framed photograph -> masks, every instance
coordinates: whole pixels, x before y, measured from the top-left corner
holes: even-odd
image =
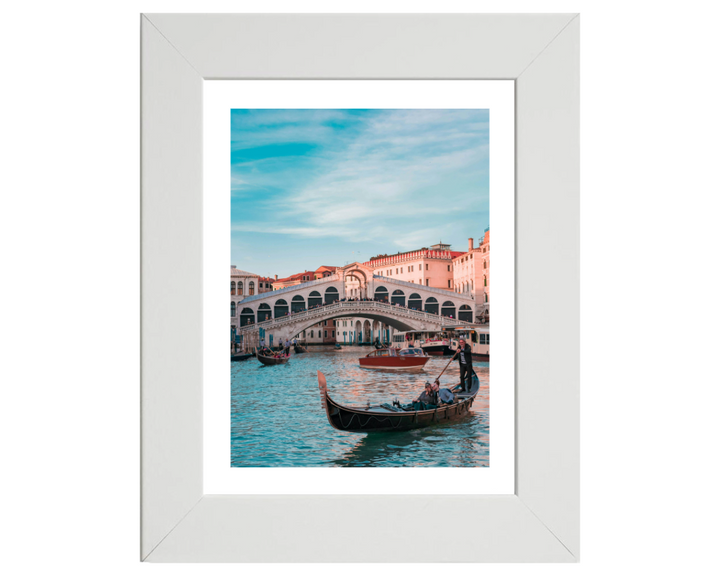
[[[142,560],[161,562],[575,562],[579,556],[579,17],[572,15],[185,15],[142,15]],[[429,522],[452,515],[453,532],[434,531],[433,547],[419,550]],[[492,300],[490,290],[490,230],[493,238]]]

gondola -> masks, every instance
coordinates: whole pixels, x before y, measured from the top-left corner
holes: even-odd
[[[367,433],[374,432],[404,431],[452,421],[463,417],[468,413],[479,390],[479,380],[474,370],[472,377],[472,388],[467,392],[459,392],[459,385],[453,389],[456,401],[451,404],[444,404],[434,409],[424,410],[406,410],[396,405],[386,404],[371,406],[365,408],[344,406],[339,404],[331,399],[327,391],[327,383],[324,374],[318,371],[318,379],[322,405],[325,410],[329,423],[339,431]]]
[[[269,356],[262,354],[256,347],[256,357],[262,364],[267,365],[273,365],[284,364],[288,362],[289,358],[289,353],[281,356]]]
[[[307,349],[304,347],[296,343],[294,345],[294,350],[296,354],[305,353],[307,352]]]
[[[343,347],[339,344],[337,342],[334,346],[335,350],[341,350],[342,348]]]
[[[231,361],[243,361],[253,356],[253,354],[251,353],[241,353],[239,354],[231,354]]]

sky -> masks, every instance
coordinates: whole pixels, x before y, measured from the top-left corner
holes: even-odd
[[[239,269],[266,276],[282,278],[306,270],[314,270],[323,265],[340,266],[356,261],[363,262],[378,254],[392,254],[426,247],[441,242],[452,245],[452,250],[466,251],[469,236],[477,241],[489,225],[489,110],[253,110],[231,110],[231,262]]]

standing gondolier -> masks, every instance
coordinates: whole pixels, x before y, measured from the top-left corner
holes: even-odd
[[[472,387],[471,377],[473,372],[472,363],[472,350],[470,346],[466,344],[467,343],[462,337],[459,341],[457,358],[460,368],[460,385],[463,391],[469,391]]]

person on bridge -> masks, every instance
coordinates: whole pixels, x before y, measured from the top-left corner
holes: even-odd
[[[472,367],[472,355],[471,347],[467,345],[464,338],[460,338],[458,348],[457,358],[460,368],[460,381],[461,391],[468,391],[471,389],[472,385],[471,379],[473,370]]]

